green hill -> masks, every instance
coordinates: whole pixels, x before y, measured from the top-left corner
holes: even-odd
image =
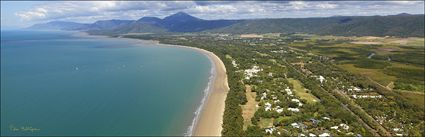
[[[305,33],[329,35],[352,36],[397,36],[406,37],[411,36],[424,37],[424,15],[410,15],[400,14],[402,15],[378,16],[367,16],[337,17],[315,18],[293,18],[271,19],[263,19],[247,20],[225,27],[211,30],[207,30],[207,32],[234,33]]]

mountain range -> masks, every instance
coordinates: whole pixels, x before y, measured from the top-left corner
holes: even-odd
[[[206,20],[195,17],[183,12],[179,12],[161,19],[156,17],[143,17],[137,20],[103,20],[88,24],[71,22],[55,21],[42,24],[36,24],[30,27],[30,29],[49,29],[70,30],[85,31],[91,34],[106,35],[111,35],[131,33],[170,33],[193,32],[229,33],[237,34],[250,33],[305,33],[327,35],[352,36],[379,36],[424,37],[424,14],[414,15],[402,13],[397,15],[379,16],[342,16],[311,18],[289,18],[267,19],[224,20]]]

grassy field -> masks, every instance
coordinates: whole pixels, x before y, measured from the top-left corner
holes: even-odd
[[[342,65],[337,65],[337,66],[350,72],[354,74],[359,74],[364,75],[371,78],[373,80],[385,86],[392,82],[396,81],[397,79],[397,77],[388,75],[381,71],[382,70],[376,69],[368,69],[355,67],[353,64],[340,64]]]
[[[328,36],[320,36],[314,35],[308,40],[291,43],[288,46],[299,49],[311,52],[318,55],[324,55],[332,58],[339,67],[355,74],[360,74],[368,77],[384,86],[392,84],[388,87],[396,89],[403,90],[424,92],[425,86],[424,73],[425,59],[424,38],[408,38],[386,37],[371,37],[367,36],[363,37],[350,37]]]
[[[320,100],[313,95],[309,93],[308,94],[306,90],[303,86],[300,81],[290,78],[288,80],[294,87],[295,95],[301,97],[299,98],[307,100],[308,103],[315,103]]]
[[[423,109],[425,109],[425,94],[421,94],[407,91],[397,91],[399,94],[407,98],[408,101],[414,104]]]
[[[272,118],[261,118],[258,124],[260,128],[266,128],[274,126],[273,125],[274,119]]]
[[[245,94],[247,99],[247,103],[245,105],[241,105],[242,111],[242,116],[244,119],[244,129],[247,129],[248,126],[252,125],[251,119],[254,115],[258,108],[255,106],[258,105],[258,102],[255,101],[256,96],[256,92],[252,92],[251,90],[251,86],[247,85],[246,84],[246,89]]]

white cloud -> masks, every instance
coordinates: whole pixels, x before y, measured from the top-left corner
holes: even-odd
[[[312,7],[310,5],[305,2],[301,1],[293,1],[289,2],[290,6],[294,9],[298,10],[307,8]]]
[[[412,5],[421,3],[421,1],[388,1],[388,3],[398,4],[403,5]]]
[[[317,4],[316,7],[323,9],[333,9],[339,6],[337,4],[323,3],[319,3],[321,4]]]
[[[381,15],[396,14],[404,12],[409,13],[423,13],[423,1],[344,1],[340,2],[318,1],[292,1],[288,2],[274,1],[204,1],[200,2],[196,1],[58,1],[54,2],[47,2],[43,4],[35,6],[33,8],[15,13],[15,15],[19,16],[22,20],[40,22],[40,21],[61,20],[70,20],[80,22],[93,22],[97,20],[114,19],[137,19],[146,16],[164,17],[177,12],[183,11],[204,19],[232,19],[255,18],[272,18],[305,17],[318,17],[340,15]]]

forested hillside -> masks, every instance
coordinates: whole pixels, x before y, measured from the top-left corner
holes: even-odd
[[[213,30],[209,30],[209,32],[234,33],[305,33],[329,35],[352,36],[400,36],[404,37],[413,36],[424,37],[424,15],[413,15],[399,14],[401,15],[381,16],[364,16],[342,17],[316,18],[293,18],[271,19],[264,19],[248,20],[229,26]]]

